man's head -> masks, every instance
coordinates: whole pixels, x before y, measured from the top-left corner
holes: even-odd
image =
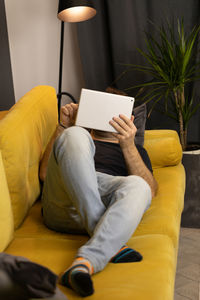
[[[128,96],[128,94],[123,91],[117,89],[113,87],[108,86],[110,87],[107,87],[105,91],[108,93],[110,93],[124,96]]]

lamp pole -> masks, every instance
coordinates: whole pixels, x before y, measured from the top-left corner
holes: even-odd
[[[64,37],[64,21],[61,21],[61,28],[60,45],[60,57],[59,70],[59,74],[58,91],[58,96],[57,94],[58,102],[58,112],[60,113],[61,100],[62,96],[61,92],[62,86],[62,79],[63,63],[63,53]]]
[[[75,99],[70,93],[66,92],[62,92],[62,83],[63,65],[63,56],[64,38],[64,21],[61,21],[61,27],[60,44],[60,55],[59,70],[59,74],[58,91],[57,97],[58,101],[58,114],[60,118],[60,112],[62,96],[65,95],[71,98],[72,102],[76,103],[76,101]]]
[[[61,21],[61,26],[60,47],[60,54],[59,73],[58,92],[57,96],[58,100],[58,114],[60,119],[60,109],[61,105],[62,95],[66,95],[70,97],[72,101],[72,102],[76,103],[76,101],[72,95],[70,93],[66,92],[62,92],[62,84],[63,62],[63,58],[64,36],[64,22],[79,22],[87,20],[95,16],[96,15],[96,11],[93,6],[92,1],[88,0],[59,0],[58,15],[58,17]]]

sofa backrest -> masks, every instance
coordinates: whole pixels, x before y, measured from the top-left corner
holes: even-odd
[[[14,228],[16,229],[21,224],[29,209],[39,196],[40,192],[40,185],[38,173],[39,169],[39,163],[47,145],[56,127],[58,117],[57,108],[57,101],[55,89],[48,86],[38,86],[29,92],[17,102],[0,122],[0,147],[10,195],[14,219]]]

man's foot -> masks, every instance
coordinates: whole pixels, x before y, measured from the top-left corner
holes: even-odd
[[[93,274],[93,268],[90,262],[82,257],[78,257],[73,263],[70,268],[65,271],[61,276],[60,280],[61,284],[69,288],[70,288],[79,294],[83,297],[85,297],[93,294],[94,292],[93,283],[91,279],[91,275]]]
[[[110,262],[115,263],[119,263],[136,262],[141,261],[143,257],[142,256],[140,253],[133,249],[128,247],[129,246],[123,246],[115,256],[111,258]]]

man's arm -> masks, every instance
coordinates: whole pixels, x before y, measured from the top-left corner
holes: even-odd
[[[123,151],[124,156],[127,166],[128,170],[130,175],[137,175],[141,177],[150,185],[152,193],[152,196],[153,198],[156,194],[157,188],[157,183],[154,177],[149,169],[148,169],[140,155],[135,145],[132,145],[132,147],[126,148]]]
[[[70,104],[66,104],[66,105],[61,107],[60,116],[60,124],[58,124],[54,133],[50,141],[47,146],[40,163],[39,173],[39,177],[41,181],[44,181],[46,176],[48,161],[50,156],[51,150],[56,139],[63,131],[66,128],[73,126],[75,122],[75,119],[78,107],[78,104],[71,103]]]
[[[127,166],[130,175],[136,175],[142,177],[149,185],[151,189],[152,195],[153,198],[156,194],[157,188],[157,183],[154,177],[150,171],[146,166],[138,151],[134,142],[135,135],[137,130],[133,122],[134,118],[133,115],[130,121],[126,116],[122,115],[118,116],[120,117],[114,117],[112,121],[110,121],[110,124],[116,129],[118,133],[113,133],[113,134],[118,140],[124,156]]]

